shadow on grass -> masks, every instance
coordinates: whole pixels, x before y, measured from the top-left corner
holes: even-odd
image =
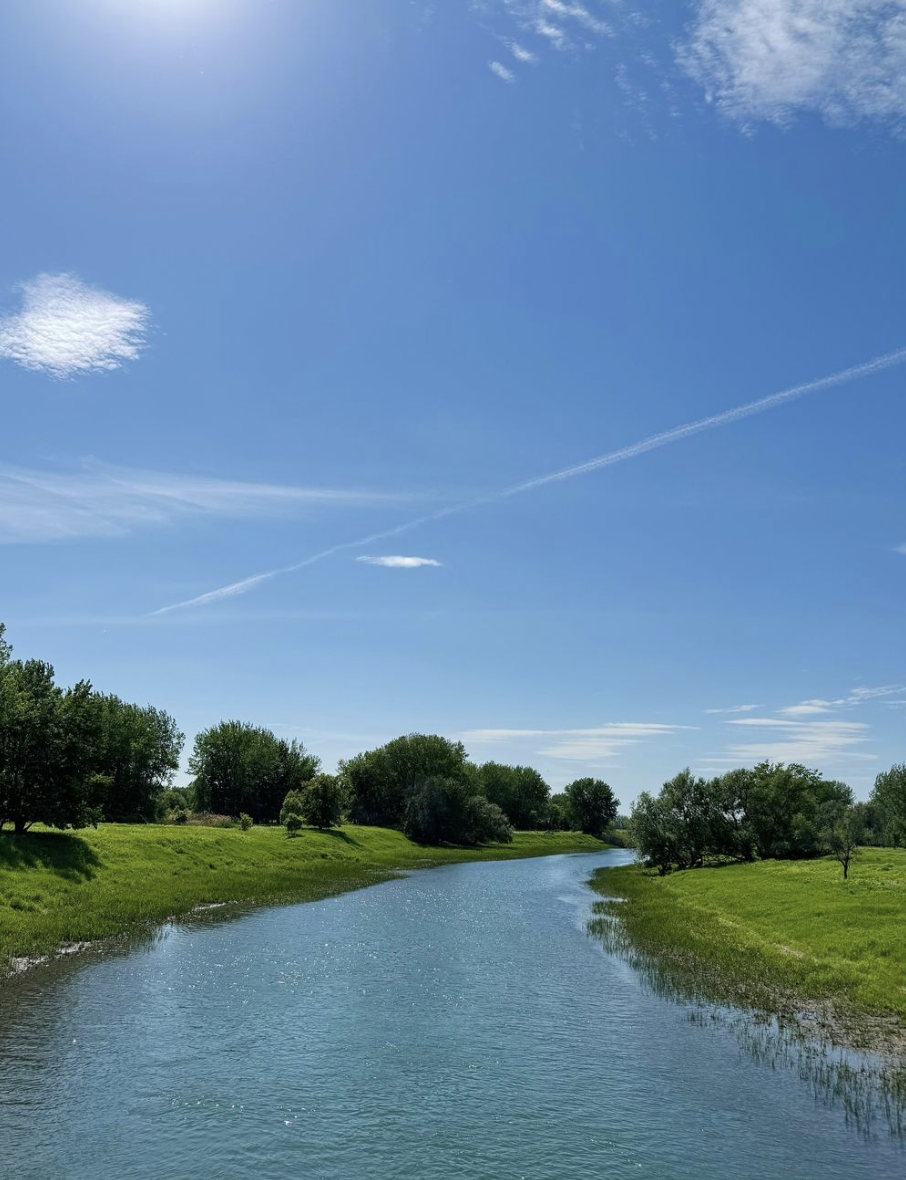
[[[354,838],[344,831],[337,829],[321,829],[319,834],[331,837],[334,839],[339,840],[349,845],[357,847],[362,847],[362,842]]]
[[[95,851],[79,837],[69,833],[60,832],[48,833],[27,833],[21,836],[6,832],[0,834],[0,869],[26,870],[31,869],[45,869],[74,882],[91,879],[101,862]]]

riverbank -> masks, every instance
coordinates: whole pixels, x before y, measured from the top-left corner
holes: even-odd
[[[595,933],[645,967],[652,977],[685,994],[730,1003],[811,1023],[836,1042],[865,1048],[906,1050],[906,941],[903,936],[906,907],[906,850],[864,849],[853,863],[849,880],[843,882],[839,864],[832,859],[758,862],[680,872],[661,877],[636,865],[598,871],[592,886],[608,900],[596,904]]]
[[[512,844],[474,848],[430,847],[414,843],[395,830],[350,825],[326,832],[306,830],[290,840],[282,827],[257,827],[247,831],[192,826],[104,825],[78,832],[34,831],[21,838],[0,832],[0,975],[5,974],[15,959],[29,960],[65,947],[109,937],[191,911],[194,907],[225,902],[277,903],[316,900],[394,878],[402,870],[473,860],[510,859],[603,849],[599,840],[574,832],[516,832]]]

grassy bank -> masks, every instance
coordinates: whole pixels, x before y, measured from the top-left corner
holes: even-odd
[[[598,902],[598,933],[644,959],[654,972],[665,972],[670,984],[688,992],[778,1013],[797,1012],[812,1004],[852,1042],[875,1043],[882,1031],[901,1041],[906,1025],[906,850],[865,849],[853,865],[849,881],[843,881],[838,863],[830,859],[792,862],[768,861],[689,871],[662,877],[634,866],[598,871],[593,886],[606,897],[626,900]]]
[[[516,833],[512,844],[475,849],[423,847],[388,829],[349,826],[330,832],[305,831],[291,840],[282,828],[227,829],[171,826],[107,825],[77,833],[34,831],[22,838],[0,833],[0,975],[12,957],[46,954],[58,946],[116,935],[142,923],[153,923],[191,910],[196,905],[228,901],[272,903],[294,900],[315,900],[392,878],[399,870],[472,860],[509,859],[603,848],[599,840],[576,833]]]

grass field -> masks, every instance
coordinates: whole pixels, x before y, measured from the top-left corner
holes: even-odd
[[[195,905],[229,901],[275,902],[315,900],[392,878],[399,870],[471,860],[507,859],[602,849],[600,841],[577,833],[516,833],[512,844],[473,848],[422,847],[390,829],[348,826],[329,832],[305,831],[290,840],[283,828],[231,829],[142,825],[106,825],[76,833],[36,830],[20,838],[0,832],[0,976],[14,958],[45,954],[60,946],[119,934],[143,923],[154,923],[191,910]]]
[[[767,861],[688,871],[660,877],[637,866],[600,870],[594,877],[595,890],[613,900],[598,903],[597,933],[664,972],[683,990],[774,1012],[801,1009],[805,1002],[823,1002],[850,1030],[865,1026],[864,1017],[890,1029],[898,1038],[906,1028],[906,850],[864,849],[852,864],[849,881],[843,881],[839,864],[831,859],[803,861]]]

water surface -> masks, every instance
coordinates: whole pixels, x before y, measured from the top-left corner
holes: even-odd
[[[906,1150],[893,1138],[860,1136],[835,1107],[819,1103],[794,1070],[767,1068],[742,1050],[736,1033],[721,1024],[689,1019],[689,1008],[654,994],[634,970],[585,933],[593,897],[585,884],[594,868],[626,859],[623,852],[448,866],[323,902],[249,912],[226,922],[209,915],[123,952],[40,969],[0,991],[0,1157],[9,1180],[248,1180],[304,1176],[306,1180],[496,1178],[656,1177],[660,1180],[780,1180],[884,1180],[906,1174]]]

